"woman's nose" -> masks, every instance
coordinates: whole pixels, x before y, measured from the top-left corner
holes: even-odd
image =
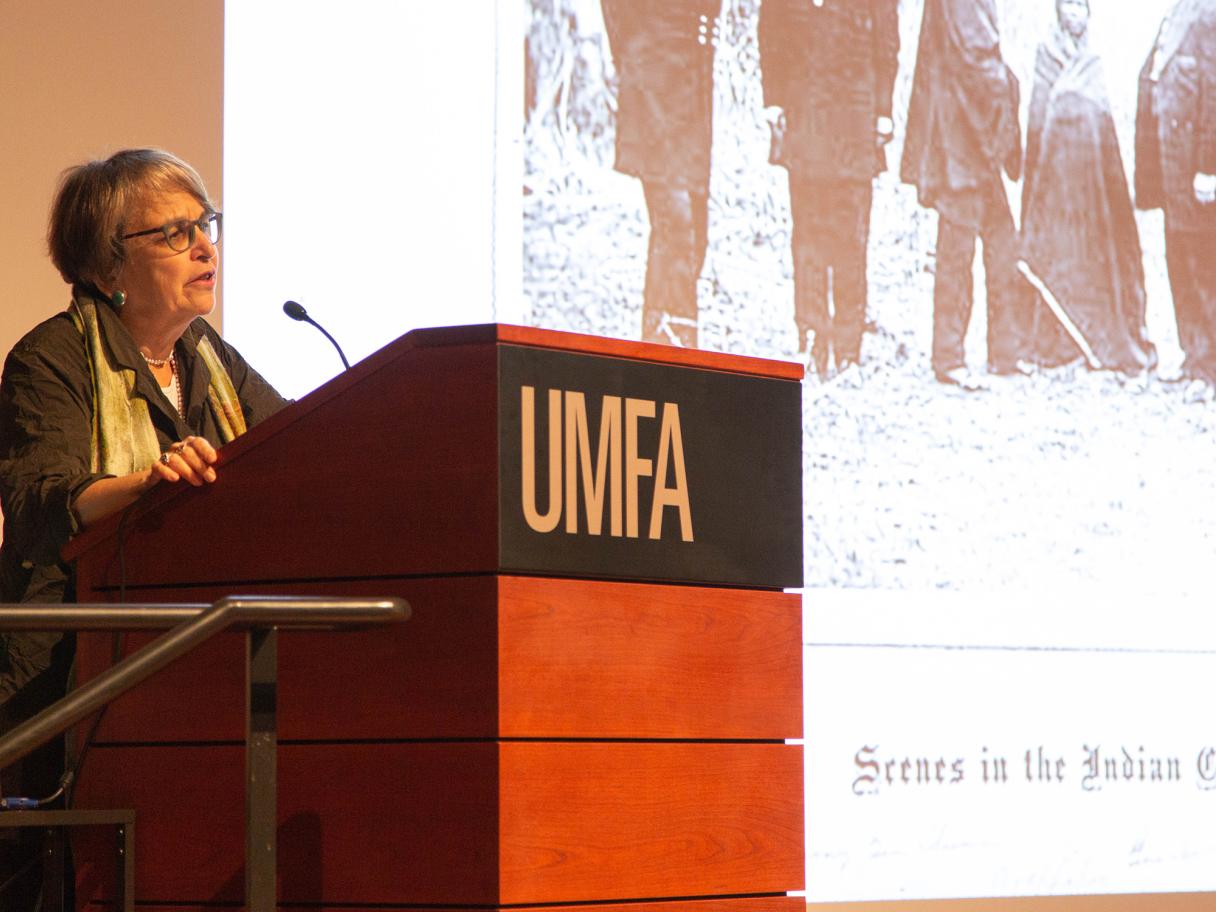
[[[193,258],[202,259],[211,259],[217,254],[217,245],[212,242],[206,231],[197,230],[194,244],[192,248],[192,254]]]

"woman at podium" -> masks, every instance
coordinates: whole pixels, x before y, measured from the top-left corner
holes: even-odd
[[[216,449],[281,408],[286,401],[203,319],[215,306],[222,218],[194,168],[165,151],[137,148],[66,170],[52,205],[48,234],[50,258],[72,290],[69,308],[34,327],[9,353],[0,383],[0,496],[5,522],[0,557],[0,592],[4,602],[73,600],[73,573],[59,558],[61,549],[77,531],[132,504],[144,493],[161,484],[205,485],[215,480]],[[4,634],[0,661],[0,732],[39,710],[63,691],[72,644],[57,634]],[[28,758],[19,777],[7,774],[0,782],[5,794],[50,795],[62,766],[51,757]],[[165,541],[165,549],[191,547],[189,542]]]

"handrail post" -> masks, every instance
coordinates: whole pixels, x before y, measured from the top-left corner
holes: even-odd
[[[42,908],[47,912],[64,912],[65,897],[64,864],[65,841],[63,831],[48,826],[43,832],[42,849],[43,863]]]
[[[275,912],[277,899],[277,628],[254,627],[246,633],[247,671],[246,819],[247,854],[246,865],[246,901],[248,912]]]
[[[118,861],[116,874],[117,896],[121,897],[122,912],[135,912],[134,895],[134,822],[132,813],[132,819],[118,826]]]

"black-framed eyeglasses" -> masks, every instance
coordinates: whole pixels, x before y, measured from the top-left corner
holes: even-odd
[[[161,226],[119,236],[121,240],[161,233],[167,245],[173,250],[180,252],[188,250],[194,244],[197,230],[202,230],[212,244],[218,244],[222,234],[222,212],[206,212],[196,220],[183,219],[172,221]]]

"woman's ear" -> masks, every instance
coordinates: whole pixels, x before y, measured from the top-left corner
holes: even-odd
[[[91,285],[99,294],[106,301],[116,310],[120,310],[125,302],[125,294],[118,286],[118,279],[116,275],[112,280],[108,281],[91,277],[88,280]]]

